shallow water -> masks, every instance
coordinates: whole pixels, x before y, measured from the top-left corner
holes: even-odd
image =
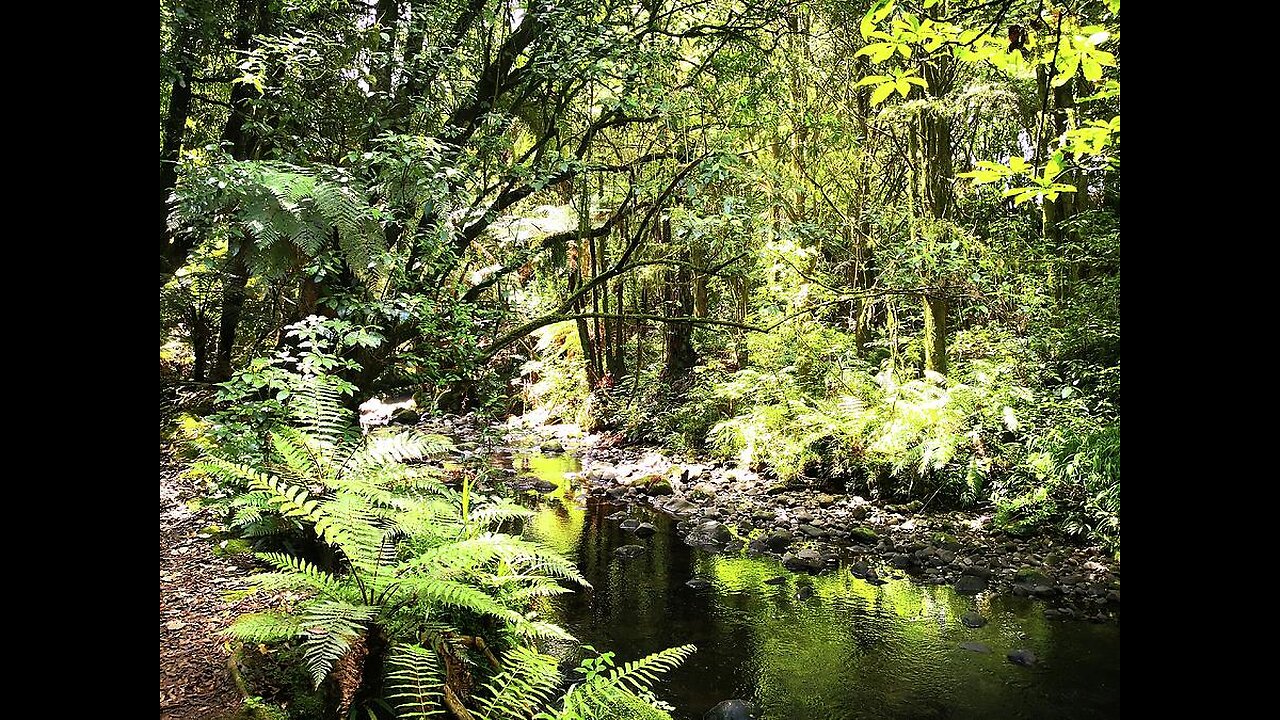
[[[676,644],[695,643],[699,651],[657,688],[657,695],[675,706],[676,720],[696,720],[719,701],[738,697],[755,703],[768,720],[839,720],[869,718],[1118,718],[1120,694],[1120,635],[1118,625],[1045,620],[1041,603],[1012,596],[961,596],[947,586],[925,586],[902,577],[874,586],[843,569],[819,576],[791,573],[774,560],[715,554],[685,545],[669,517],[637,507],[630,516],[657,525],[656,535],[640,540],[606,517],[621,508],[584,495],[563,474],[579,468],[574,458],[531,456],[526,471],[558,484],[558,489],[532,502],[537,511],[525,530],[574,559],[594,589],[555,599],[556,620],[584,643],[616,652],[620,663]],[[1011,664],[1004,655],[1014,649],[1031,649],[1038,662],[1029,668]],[[619,558],[612,550],[626,544],[645,544],[648,552],[634,559]],[[991,621],[981,629],[966,628],[958,618],[973,609]],[[989,646],[989,654],[960,648],[963,641]],[[698,591],[684,584],[696,576],[712,583]],[[798,588],[812,586],[813,597],[798,599]],[[764,582],[782,576],[782,585]]]

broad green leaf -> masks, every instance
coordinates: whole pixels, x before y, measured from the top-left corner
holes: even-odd
[[[864,78],[854,85],[855,88],[870,85],[878,85],[891,80],[889,76],[873,75]]]
[[[895,48],[892,44],[886,43],[874,43],[866,46],[855,53],[855,57],[865,55],[869,57],[873,63],[878,63],[883,62],[892,56]]]
[[[887,82],[878,86],[871,96],[871,102],[873,106],[881,103],[891,95],[895,89],[895,84],[892,82]]]

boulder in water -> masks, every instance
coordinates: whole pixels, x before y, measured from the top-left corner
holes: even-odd
[[[757,720],[758,716],[755,706],[740,699],[732,699],[721,702],[706,713],[703,720]]]

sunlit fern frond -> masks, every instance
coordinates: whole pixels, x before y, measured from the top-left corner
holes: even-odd
[[[443,605],[477,614],[499,618],[512,623],[523,622],[523,617],[483,591],[468,583],[436,577],[415,575],[401,576],[397,578],[396,594],[397,598],[414,597],[435,605]]]
[[[397,718],[401,720],[422,720],[444,716],[443,701],[444,674],[437,656],[432,650],[417,645],[397,644],[389,652],[386,662],[387,699],[395,709]]]
[[[340,580],[330,573],[323,571],[307,560],[278,552],[256,553],[259,559],[276,568],[277,572],[269,573],[260,573],[250,577],[250,582],[266,589],[308,589],[336,599],[342,591]]]
[[[297,637],[301,633],[303,628],[301,619],[295,616],[267,612],[240,615],[229,627],[221,632],[226,635],[251,643],[268,643]]]
[[[365,454],[371,461],[380,464],[406,463],[437,455],[451,448],[452,444],[444,436],[423,434],[412,430],[408,430],[389,434],[370,435],[366,441]]]
[[[332,461],[330,454],[331,448],[321,446],[319,443],[310,442],[307,434],[294,428],[282,427],[270,433],[271,444],[282,462],[282,473],[295,479],[323,478],[329,474]]]
[[[639,695],[648,693],[657,680],[659,674],[672,670],[687,660],[697,649],[692,645],[685,645],[663,650],[596,676],[577,685],[565,695],[564,712],[558,718],[572,717],[574,713],[587,717],[599,717],[617,705],[632,706]]]
[[[505,654],[502,660],[505,669],[485,685],[485,693],[478,703],[479,713],[487,720],[528,720],[540,709],[549,704],[556,689],[562,681],[556,658],[527,647],[517,646]]]
[[[532,517],[534,513],[529,509],[515,503],[502,499],[498,499],[491,503],[487,503],[473,510],[470,516],[470,522],[477,527],[491,528],[496,527],[507,521]]]
[[[526,571],[536,571],[575,582],[580,585],[590,586],[572,562],[543,546],[527,540],[503,534],[486,533],[476,537],[427,549],[408,562],[408,566],[418,568],[433,568],[443,572],[469,570],[497,561],[503,562],[515,569]]]
[[[301,617],[304,657],[314,683],[318,688],[338,660],[365,631],[367,624],[373,616],[373,608],[337,601],[326,600],[309,605]]]
[[[354,421],[352,412],[345,407],[340,390],[333,384],[314,377],[303,376],[293,383],[291,390],[293,396],[289,408],[297,425],[317,446],[329,449],[336,454],[338,448],[352,448]]]

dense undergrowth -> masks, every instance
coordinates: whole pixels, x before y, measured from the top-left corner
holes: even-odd
[[[848,490],[895,502],[927,501],[935,507],[992,505],[997,526],[1015,537],[1047,531],[1102,544],[1118,553],[1120,533],[1119,384],[1118,316],[1090,315],[1091,333],[1068,336],[1056,324],[1071,321],[1057,314],[1025,336],[996,328],[976,328],[955,333],[952,371],[945,377],[867,349],[859,354],[854,336],[816,322],[797,322],[771,333],[748,336],[749,367],[736,370],[731,355],[713,356],[676,383],[664,382],[657,369],[586,395],[571,327],[566,324],[545,330],[538,345],[542,359],[527,366],[538,378],[525,389],[531,403],[553,416],[623,433],[630,440],[723,459],[768,472],[785,482],[842,480]]]

